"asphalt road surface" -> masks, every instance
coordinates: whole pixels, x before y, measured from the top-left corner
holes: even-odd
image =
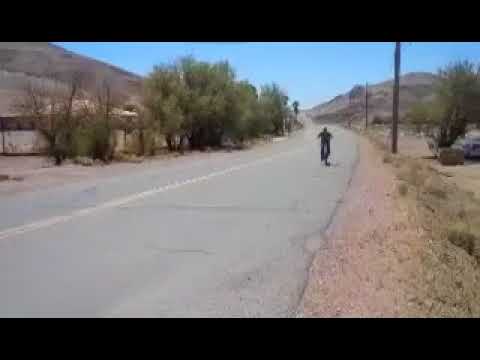
[[[289,138],[246,151],[210,153],[202,158],[162,167],[162,162],[154,163],[150,169],[113,178],[74,184],[0,199],[0,317],[293,317],[305,286],[313,253],[322,246],[322,235],[347,187],[357,158],[357,142],[354,135],[339,128],[329,127],[333,134],[331,168],[320,163],[320,149],[316,136],[319,130],[312,125]]]

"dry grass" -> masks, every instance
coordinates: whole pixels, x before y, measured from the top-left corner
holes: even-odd
[[[137,163],[141,163],[145,160],[143,159],[145,158],[137,156],[133,154],[123,152],[119,152],[119,153],[114,154],[114,160],[118,162]]]
[[[12,176],[5,174],[0,174],[0,182],[3,181],[23,181],[24,179],[24,177],[22,176]]]
[[[406,196],[408,192],[408,186],[404,183],[403,183],[398,186],[399,195],[400,194],[402,196]]]
[[[418,225],[422,241],[418,255],[420,265],[414,277],[415,281],[409,284],[412,292],[411,301],[417,311],[416,316],[451,317],[480,317],[480,201],[476,199],[471,192],[462,189],[447,180],[448,176],[431,167],[426,160],[398,155],[391,161],[384,161],[395,173],[399,182],[397,186],[400,195],[399,199]],[[377,145],[380,150],[387,151],[379,134],[371,133],[366,135]],[[417,196],[406,196],[408,192]],[[385,153],[384,158],[390,155]]]
[[[479,240],[472,230],[468,224],[462,221],[453,224],[448,228],[447,237],[450,242],[455,245],[463,249],[471,256],[475,256],[478,251],[474,251],[479,248]]]
[[[433,196],[437,197],[441,199],[446,199],[447,197],[447,192],[442,189],[436,187],[428,186],[430,187],[426,187],[426,191]]]

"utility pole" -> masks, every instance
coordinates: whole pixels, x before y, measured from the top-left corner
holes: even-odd
[[[366,82],[365,91],[365,129],[367,129],[368,125],[368,82]]]
[[[5,154],[5,136],[4,119],[2,118],[0,118],[0,128],[2,136],[2,154]]]
[[[397,145],[398,143],[398,121],[399,99],[399,77],[400,69],[401,47],[401,43],[396,41],[395,52],[395,73],[393,93],[393,102],[392,125],[392,146],[391,150],[393,154],[396,154],[398,149]]]
[[[353,96],[351,91],[349,94],[349,104],[348,108],[350,112],[351,110],[352,100]],[[348,127],[351,128],[352,119],[352,115],[349,115],[348,123]]]

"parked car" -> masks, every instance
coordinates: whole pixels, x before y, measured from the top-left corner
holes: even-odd
[[[460,149],[464,151],[465,158],[480,157],[480,133],[470,133],[465,136],[465,138],[461,138],[456,141],[452,146],[452,148]]]

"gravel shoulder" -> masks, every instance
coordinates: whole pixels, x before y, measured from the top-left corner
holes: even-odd
[[[360,159],[350,185],[332,223],[325,234],[327,246],[318,252],[311,268],[309,282],[301,306],[301,314],[306,317],[341,317],[398,316],[406,304],[406,292],[402,290],[402,281],[410,276],[407,271],[410,267],[397,267],[406,255],[398,252],[398,247],[408,247],[404,239],[407,217],[399,212],[394,203],[394,177],[382,164],[381,156],[366,139],[360,138],[359,143]]]

